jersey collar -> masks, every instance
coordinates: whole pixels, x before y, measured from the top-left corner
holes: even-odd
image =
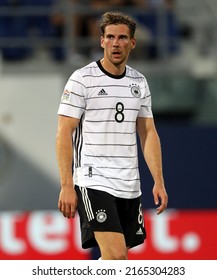
[[[115,79],[120,79],[124,77],[126,73],[126,66],[124,72],[120,75],[114,75],[105,70],[102,65],[99,59],[98,61],[96,61],[97,64],[101,71],[107,75],[108,76]]]

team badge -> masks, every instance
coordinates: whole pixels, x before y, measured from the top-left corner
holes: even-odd
[[[139,98],[141,97],[141,92],[139,86],[135,84],[133,84],[129,86],[131,87],[131,92],[134,97]]]
[[[65,90],[62,95],[61,101],[64,102],[69,102],[70,98],[70,92],[67,90]]]
[[[101,223],[105,222],[107,218],[107,214],[104,212],[106,211],[101,209],[97,211],[96,214],[96,218],[99,223]]]

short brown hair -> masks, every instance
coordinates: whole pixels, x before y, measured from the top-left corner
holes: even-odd
[[[130,37],[133,38],[135,34],[136,28],[136,21],[130,16],[121,12],[107,12],[102,15],[102,17],[100,27],[102,33],[104,36],[105,30],[105,29],[108,25],[112,25],[112,24],[116,25],[120,24],[124,24],[128,26],[130,30]]]

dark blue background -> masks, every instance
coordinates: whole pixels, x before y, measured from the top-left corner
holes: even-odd
[[[217,127],[215,126],[196,125],[177,123],[171,124],[163,124],[157,123],[156,125],[161,141],[163,157],[163,166],[165,183],[169,197],[168,208],[189,209],[203,209],[216,208],[217,204]],[[153,182],[147,167],[142,158],[141,152],[139,151],[140,170],[143,194],[143,208],[151,208],[155,207],[153,200],[152,192]]]

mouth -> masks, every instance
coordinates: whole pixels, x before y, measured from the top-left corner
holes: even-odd
[[[113,50],[112,55],[116,57],[118,56],[118,58],[121,54],[121,52],[119,51],[114,51]]]

